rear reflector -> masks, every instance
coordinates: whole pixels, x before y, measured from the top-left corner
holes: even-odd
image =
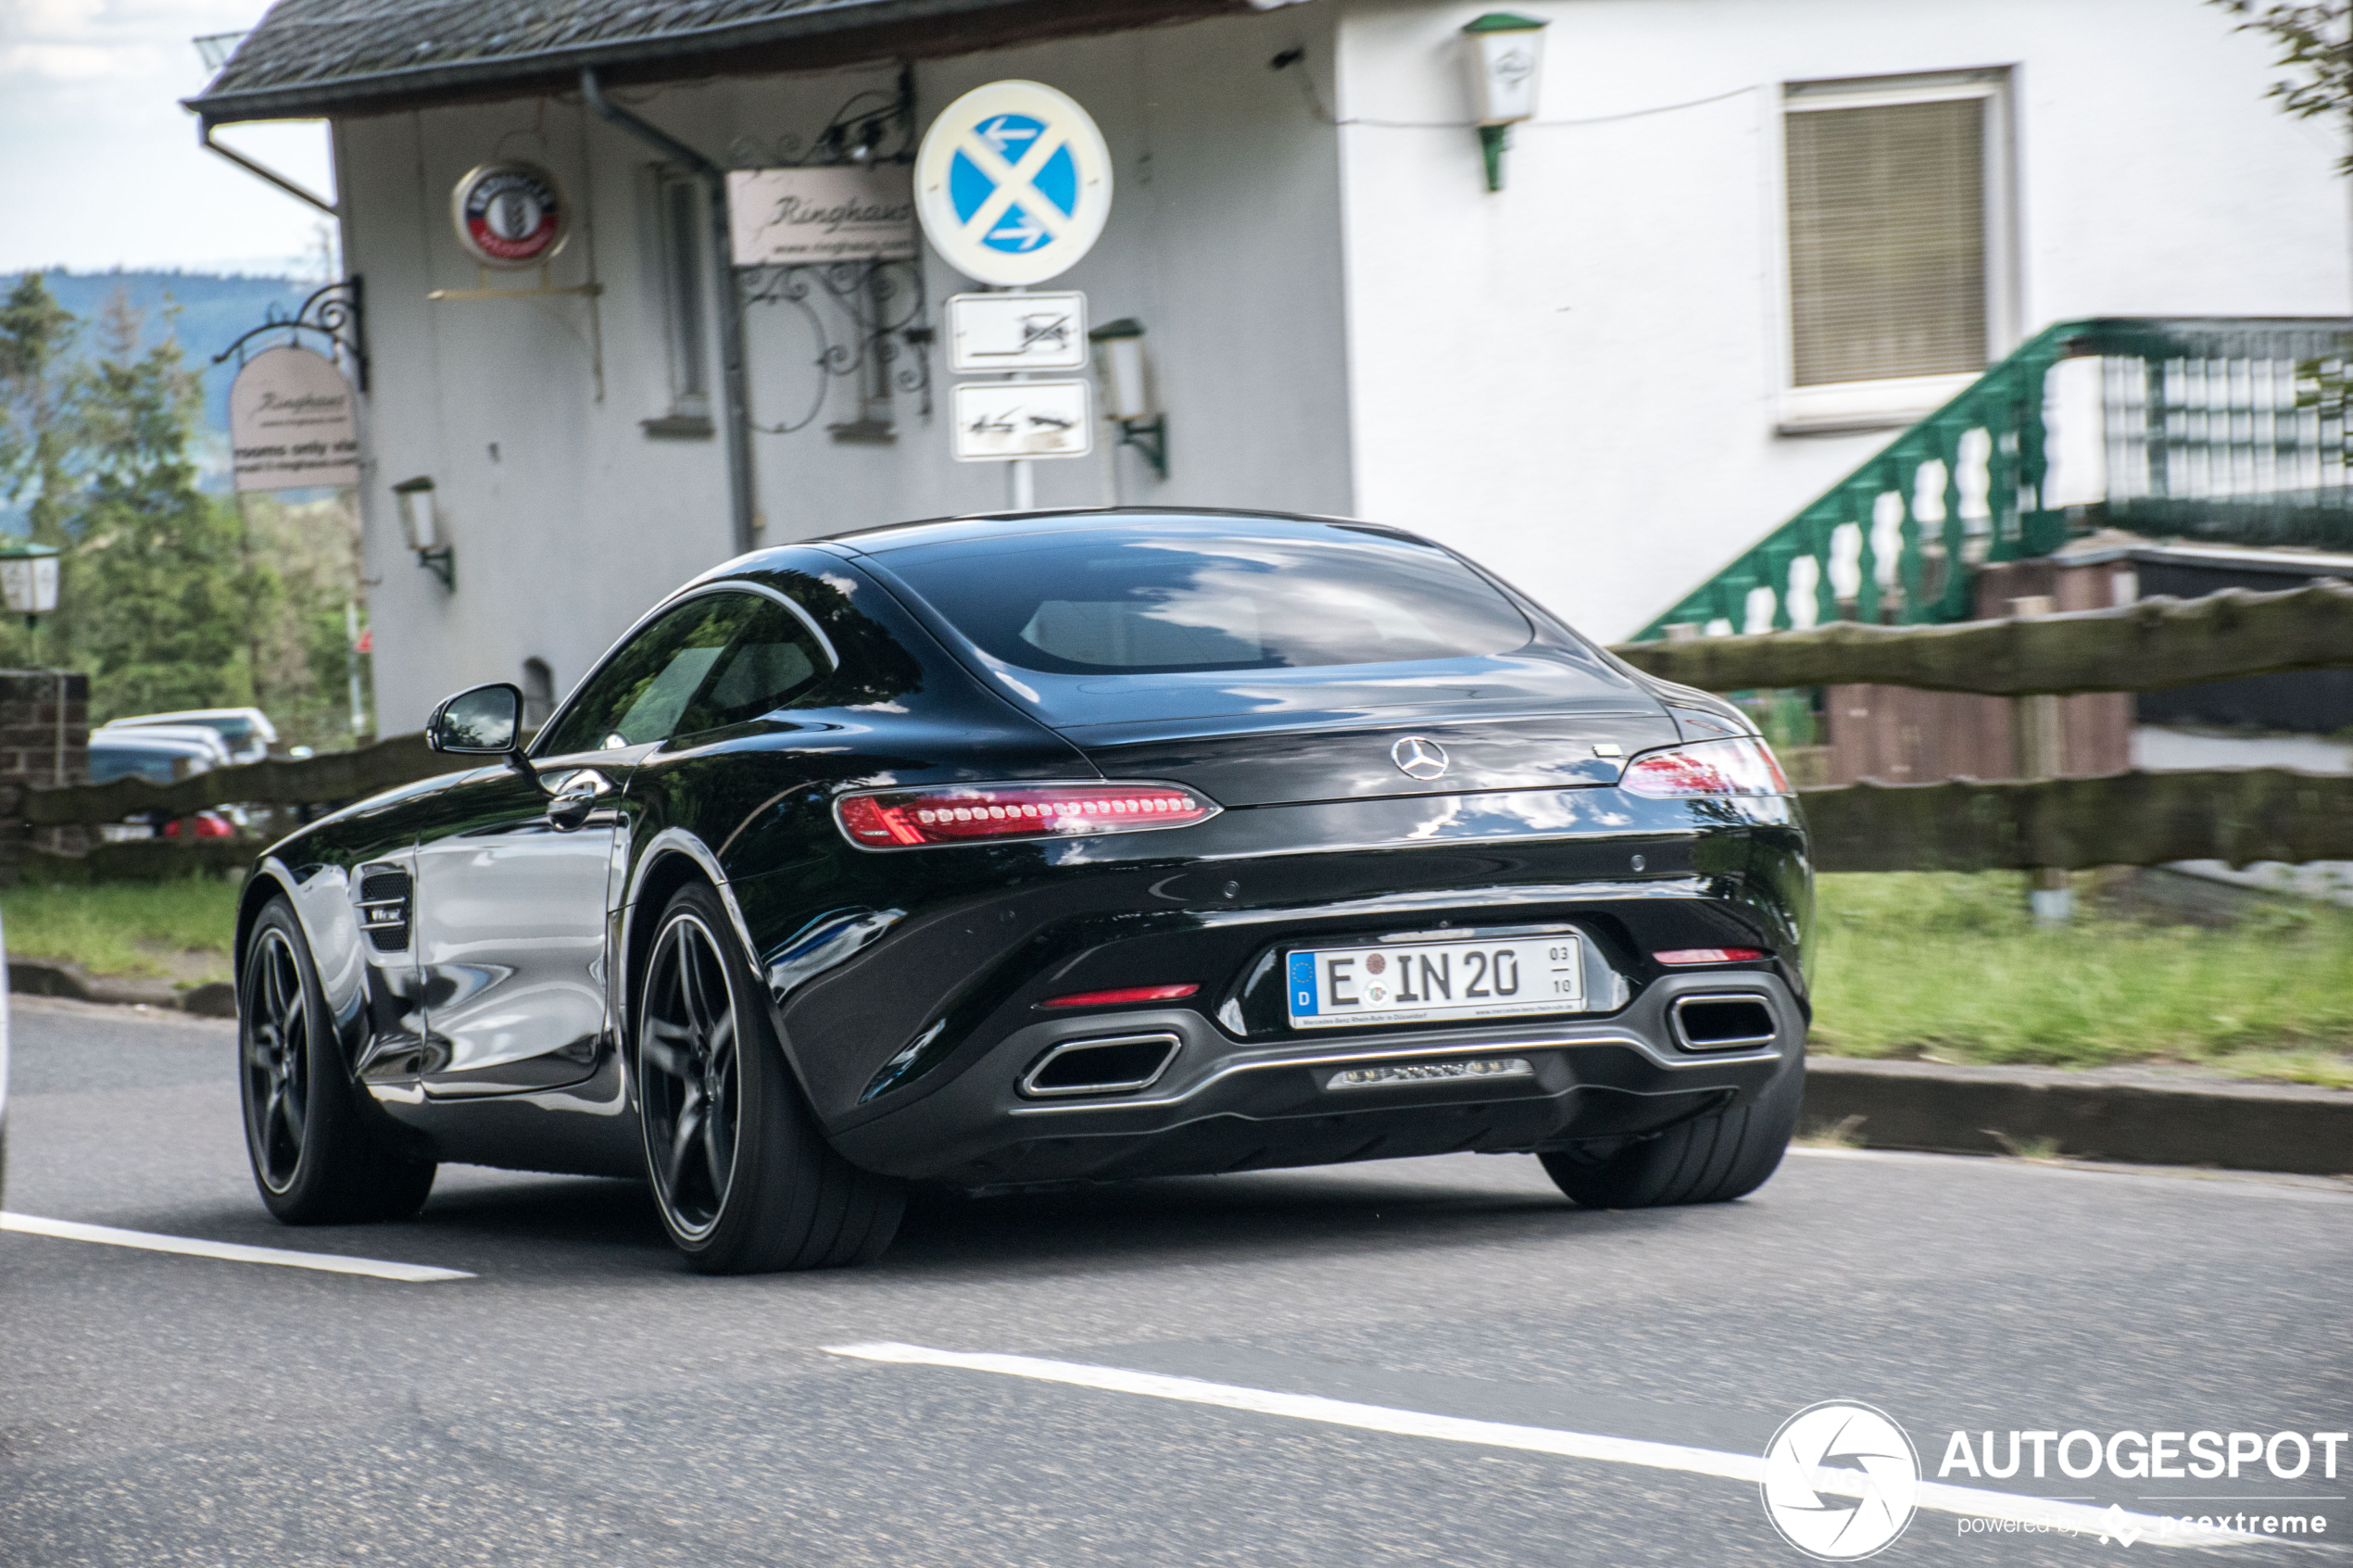
[[[836,802],[836,817],[850,842],[866,847],[889,848],[1077,836],[1190,825],[1218,813],[1220,808],[1193,791],[1163,784],[1099,782],[1090,784],[1003,784],[871,792],[843,797]]]
[[[1195,995],[1200,988],[1196,983],[1121,988],[1064,995],[1041,1001],[1038,1006],[1050,1009],[1070,1009],[1124,1005],[1178,999]]]
[[[1629,763],[1621,774],[1619,787],[1636,795],[1660,798],[1707,797],[1787,795],[1793,791],[1768,747],[1759,738],[1744,737],[1672,747],[1647,753]]]
[[[1767,956],[1762,949],[1742,948],[1701,948],[1661,951],[1651,955],[1661,965],[1680,966],[1751,961],[1763,959]]]

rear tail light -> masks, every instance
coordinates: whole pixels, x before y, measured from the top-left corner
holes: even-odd
[[[1684,966],[1754,961],[1767,957],[1763,950],[1744,947],[1728,948],[1701,948],[1670,950],[1655,952],[1652,956],[1656,962],[1667,966]]]
[[[1183,826],[1205,821],[1222,809],[1197,792],[1163,784],[1101,783],[1055,784],[1000,784],[867,792],[840,797],[835,810],[843,833],[854,845],[883,849],[958,844],[1060,838]]]
[[[1046,1009],[1072,1009],[1123,1005],[1178,999],[1195,995],[1201,989],[1197,984],[1169,985],[1129,987],[1063,995],[1043,1000],[1037,1005]]]
[[[1646,753],[1629,762],[1620,778],[1619,787],[1636,795],[1659,798],[1792,794],[1791,786],[1767,745],[1761,739],[1743,737],[1687,745]]]

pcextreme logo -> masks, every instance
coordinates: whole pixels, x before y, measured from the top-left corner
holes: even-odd
[[[1891,1418],[1869,1405],[1837,1400],[1820,1402],[1796,1413],[1778,1430],[1767,1449],[1761,1491],[1768,1516],[1780,1535],[1801,1552],[1821,1561],[1846,1562],[1868,1558],[1897,1540],[1912,1519],[1920,1472],[1919,1457],[1906,1435]]]

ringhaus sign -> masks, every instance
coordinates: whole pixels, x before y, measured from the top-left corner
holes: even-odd
[[[336,364],[312,350],[285,345],[265,350],[245,362],[233,383],[229,398],[233,470],[236,491],[278,490],[358,484],[359,452],[352,389]]]

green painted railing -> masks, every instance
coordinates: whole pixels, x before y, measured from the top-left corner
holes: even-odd
[[[1637,633],[1635,641],[1662,638],[1679,625],[1702,633],[1782,631],[1841,620],[1907,625],[1969,619],[1974,571],[1982,563],[2049,555],[2070,537],[2070,520],[2211,540],[2353,546],[2353,490],[2347,487],[2348,369],[2353,363],[2353,322],[2340,320],[2103,319],[2064,322],[2043,331]],[[2072,507],[2046,499],[2054,439],[2063,433],[2087,474],[2071,476]],[[2097,360],[2096,374],[2077,381],[2054,431],[2052,370],[2067,359]],[[2067,433],[2070,418],[2096,426]]]

